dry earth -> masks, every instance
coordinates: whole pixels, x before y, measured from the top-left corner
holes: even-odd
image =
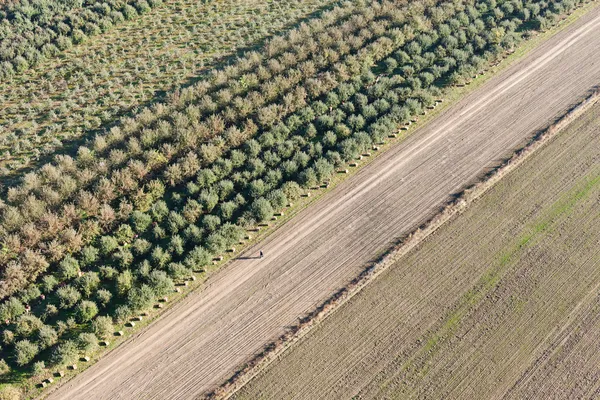
[[[315,329],[236,395],[238,399],[395,398],[459,399],[524,398],[597,398],[600,394],[599,375],[600,296],[600,107],[598,103],[556,138],[500,182],[463,214],[437,232],[418,248],[400,260]]]
[[[109,354],[95,365],[49,395],[51,399],[143,399],[191,398],[214,388],[233,373],[239,365],[261,350],[263,346],[359,273],[370,260],[390,247],[398,237],[409,231],[433,214],[456,192],[525,142],[534,132],[546,126],[584,96],[588,89],[600,82],[600,64],[595,56],[600,49],[600,9],[596,8],[576,23],[547,42],[519,63],[487,83],[426,127],[383,155],[310,208],[301,213],[268,238],[215,276],[203,291],[195,293],[169,311],[149,328]],[[254,259],[259,247],[267,254],[263,260]]]

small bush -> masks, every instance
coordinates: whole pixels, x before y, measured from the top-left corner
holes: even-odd
[[[49,347],[55,344],[58,340],[58,334],[51,326],[45,325],[39,329],[37,337],[38,337],[38,342],[41,348],[44,349]]]
[[[77,318],[79,322],[84,323],[92,320],[96,316],[98,312],[98,308],[95,302],[87,300],[83,300],[77,307],[75,311]]]
[[[176,280],[181,280],[187,278],[191,275],[191,270],[185,267],[183,264],[179,263],[170,263],[168,267],[168,272],[170,276],[171,277]]]
[[[113,322],[111,317],[106,316],[99,316],[93,320],[92,325],[92,330],[95,335],[100,338],[105,339],[109,337],[113,334],[114,330]]]
[[[12,330],[5,329],[2,333],[2,343],[6,345],[12,344],[14,341],[15,337],[14,332],[10,331]]]
[[[84,352],[84,354],[90,354],[96,351],[99,346],[98,339],[94,333],[81,333],[78,337],[78,345],[80,350]]]
[[[19,336],[24,337],[28,337],[34,333],[43,326],[42,321],[38,318],[32,315],[22,315],[17,321],[15,325],[15,333]]]
[[[131,310],[128,306],[124,305],[120,305],[115,311],[115,320],[116,320],[118,324],[122,324],[126,322],[132,314]]]
[[[42,375],[45,371],[45,365],[44,361],[38,361],[34,363],[32,369],[32,375],[37,377],[38,376]]]
[[[15,319],[25,313],[25,307],[16,297],[12,297],[7,301],[0,305],[0,320],[11,320]]]
[[[22,394],[21,390],[17,387],[8,384],[3,386],[0,390],[0,400],[19,400],[22,398]]]
[[[9,373],[10,372],[10,368],[4,359],[0,359],[0,375],[5,375]]]
[[[117,293],[122,296],[126,295],[131,289],[133,284],[133,276],[130,270],[125,270],[117,276],[117,280],[116,284],[117,288]]]
[[[77,287],[85,297],[89,297],[96,289],[100,283],[100,279],[97,272],[87,272],[81,276],[77,278],[75,284]]]
[[[58,289],[56,292],[59,302],[59,307],[63,309],[68,309],[73,307],[81,298],[81,294],[73,287],[68,285]]]
[[[129,292],[128,299],[128,304],[131,309],[135,311],[142,311],[151,307],[155,298],[155,295],[151,287],[147,285],[142,285],[139,287],[131,288],[133,289]]]
[[[59,283],[57,279],[57,278],[52,275],[47,275],[43,277],[41,286],[44,293],[48,294],[52,292],[58,284]]]
[[[75,361],[78,355],[78,348],[77,343],[71,340],[67,340],[55,348],[52,354],[51,358],[51,362],[56,365],[65,364],[69,364]]]
[[[45,308],[45,310],[42,316],[43,319],[46,320],[58,314],[58,310],[56,306],[52,304],[47,304]]]
[[[96,299],[98,303],[99,303],[101,307],[106,307],[109,303],[112,297],[112,293],[109,291],[105,289],[99,289],[96,293]]]
[[[148,281],[152,289],[156,296],[163,296],[173,291],[174,287],[174,284],[171,278],[168,277],[165,271],[154,270],[149,274]]]
[[[59,275],[62,279],[70,279],[76,277],[80,271],[79,262],[68,254],[59,265],[58,269]]]
[[[256,219],[257,221],[261,222],[270,219],[273,215],[274,211],[269,201],[264,198],[259,198],[252,204],[251,209],[252,214]]]
[[[39,347],[35,344],[27,340],[21,340],[15,344],[15,355],[16,361],[19,366],[25,365],[31,362],[36,355],[37,355],[39,351]]]

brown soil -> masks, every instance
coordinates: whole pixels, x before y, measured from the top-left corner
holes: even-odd
[[[264,344],[280,335],[300,317],[310,311],[363,270],[364,266],[389,248],[396,240],[430,217],[456,192],[496,165],[540,129],[544,128],[582,98],[588,90],[600,81],[600,66],[593,55],[600,48],[600,9],[596,9],[571,27],[547,42],[521,62],[489,82],[455,106],[449,109],[438,119],[383,155],[309,209],[303,212],[244,256],[254,256],[261,248],[267,256],[263,259],[239,259],[215,276],[203,291],[195,293],[166,313],[160,320],[50,395],[52,399],[190,398],[214,389],[243,363],[262,350]]]

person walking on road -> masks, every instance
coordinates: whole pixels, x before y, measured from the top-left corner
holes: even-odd
[[[259,254],[259,258],[261,258],[262,259],[264,255],[262,250],[260,250]]]

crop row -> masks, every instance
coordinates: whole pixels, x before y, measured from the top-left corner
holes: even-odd
[[[121,0],[108,0],[101,3],[86,0],[69,2],[57,1],[42,1],[30,3],[20,3],[13,4],[0,11],[0,79],[6,79],[16,74],[21,73],[45,59],[53,57],[74,45],[85,41],[87,37],[108,31],[114,25],[134,18],[161,4],[161,0],[136,0],[129,2]]]
[[[255,46],[267,37],[331,6],[334,0],[288,0],[276,2],[240,2],[231,0],[205,3],[188,0],[170,1],[168,7],[159,7],[146,16],[124,24],[82,45],[75,46],[62,54],[60,59],[48,60],[27,73],[3,80],[0,86],[0,182],[14,181],[22,169],[42,164],[42,160],[60,148],[62,142],[68,144],[111,122],[125,114],[180,85],[185,85],[203,72],[233,56],[237,50]]]
[[[0,306],[0,317],[7,319],[11,329],[4,330],[7,346],[12,350],[4,355],[12,364],[21,365],[31,363],[39,350],[55,346],[59,332],[66,339],[50,353],[53,362],[64,362],[77,348],[68,333],[78,323],[89,324],[99,337],[107,333],[113,320],[95,317],[103,308],[121,323],[134,313],[149,308],[157,297],[173,290],[173,282],[190,276],[192,270],[200,271],[212,258],[239,242],[245,234],[244,228],[269,220],[275,212],[299,195],[302,190],[322,183],[334,172],[391,134],[425,108],[433,106],[441,85],[467,79],[517,41],[522,33],[541,12],[545,19],[572,5],[559,3],[540,4],[535,2],[521,3],[512,1],[490,7],[488,2],[459,5],[427,5],[426,9],[416,10],[413,3],[402,14],[413,16],[395,24],[390,22],[387,29],[401,29],[401,35],[395,30],[393,44],[383,52],[370,41],[372,62],[359,64],[360,68],[344,79],[337,74],[337,84],[306,99],[306,103],[285,114],[285,118],[270,124],[255,122],[253,132],[235,142],[229,140],[215,157],[197,157],[195,152],[188,153],[167,168],[161,178],[150,181],[148,194],[120,215],[113,211],[107,234],[57,263],[56,270]],[[80,340],[84,347],[90,340],[89,333]],[[427,24],[417,16],[424,14],[429,17]],[[30,307],[30,314],[24,315],[24,303]],[[59,320],[59,316],[73,318],[69,321]]]
[[[319,45],[306,39],[298,49],[303,51],[303,70],[284,71],[277,58],[284,59],[290,53],[273,56],[270,69],[263,68],[265,81],[259,89],[250,91],[252,85],[238,86],[240,92],[246,96],[227,100],[235,103],[238,99],[247,112],[229,107],[224,110],[215,110],[218,100],[229,91],[218,87],[250,79],[249,74],[211,85],[204,82],[185,90],[174,98],[171,106],[160,104],[141,113],[136,120],[127,121],[121,128],[115,127],[106,135],[96,137],[92,148],[80,147],[76,161],[67,156],[60,157],[57,165],[46,165],[37,173],[28,174],[22,187],[8,190],[8,206],[3,209],[4,247],[3,262],[7,264],[4,286],[18,281],[26,282],[47,268],[50,262],[58,262],[63,254],[77,252],[85,242],[95,238],[111,220],[112,210],[121,208],[125,220],[132,209],[153,201],[153,193],[160,192],[161,181],[154,179],[156,172],[185,161],[191,150],[198,161],[214,161],[227,146],[243,139],[262,127],[272,126],[276,119],[304,105],[307,95],[315,97],[337,84],[334,76],[328,72],[322,72],[334,63],[321,55],[317,65],[311,60],[313,53],[308,50]],[[349,55],[347,62],[354,70],[360,68],[359,59],[371,60],[370,50],[380,43],[371,38],[372,45],[361,47],[366,42],[359,35],[368,31],[356,26],[356,21],[365,26],[368,20],[356,14],[339,28],[331,27],[339,34],[356,32],[349,38],[358,38],[354,43],[362,56]],[[264,98],[274,89],[278,90],[286,85],[290,88],[288,93]],[[200,105],[188,104],[194,96],[198,97]],[[258,62],[259,53],[251,53],[251,61]],[[326,48],[329,35],[321,35]],[[282,96],[286,109],[277,104]],[[59,232],[63,233],[62,242],[56,237]],[[326,28],[321,24],[315,24],[320,31]],[[248,118],[257,107],[253,120]],[[256,85],[261,83],[255,74]],[[215,101],[209,96],[212,89]],[[273,81],[281,83],[274,88]],[[321,72],[323,77],[313,78]],[[29,270],[29,275],[21,274]]]

